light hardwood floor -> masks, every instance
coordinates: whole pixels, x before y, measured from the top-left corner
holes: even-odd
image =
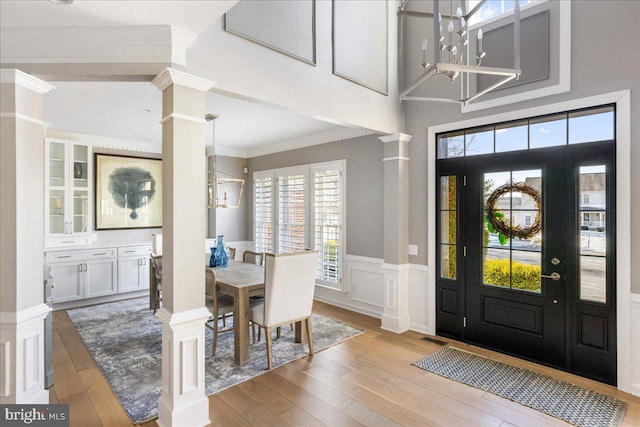
[[[381,330],[379,320],[321,303],[315,303],[314,311],[363,329],[367,332],[341,344],[286,365],[209,397],[211,425],[216,426],[421,426],[567,426],[562,421],[483,391],[435,375],[415,367],[410,364],[439,349],[440,345],[421,339],[425,336],[411,331],[400,335]],[[53,317],[55,386],[51,388],[51,401],[70,404],[70,426],[130,426],[130,421],[81,340],[65,311],[57,311]],[[640,426],[640,399],[605,385],[549,368],[457,342],[451,342],[454,346],[567,381],[599,392],[613,395],[629,403],[622,426]],[[156,422],[152,421],[142,426],[155,426]]]

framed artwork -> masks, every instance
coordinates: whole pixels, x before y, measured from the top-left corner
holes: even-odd
[[[101,154],[94,154],[95,184],[95,218],[96,230],[147,228],[156,228],[162,226],[162,161],[157,159]]]

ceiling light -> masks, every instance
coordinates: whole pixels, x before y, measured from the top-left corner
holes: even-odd
[[[69,4],[73,3],[74,0],[48,0],[51,2],[57,4],[69,5]]]
[[[440,0],[433,0],[433,13],[410,11],[404,9],[408,0],[404,0],[397,12],[400,17],[407,16],[414,17],[429,18],[433,19],[433,58],[432,62],[428,62],[429,41],[426,37],[421,44],[423,74],[400,93],[399,100],[430,101],[456,103],[465,105],[520,76],[520,11],[519,0],[515,0],[513,18],[514,32],[514,65],[512,69],[481,66],[483,58],[488,54],[483,49],[483,33],[481,27],[475,34],[476,44],[475,53],[470,52],[467,23],[472,16],[479,11],[481,7],[487,0],[482,0],[470,12],[466,13],[466,1],[462,0],[454,15],[453,0],[450,0],[450,15],[444,17],[440,12]],[[448,78],[447,82],[453,84],[460,75],[462,85],[460,99],[431,97],[407,96],[428,79],[442,74]],[[502,79],[486,88],[473,94],[469,93],[469,76],[477,74],[501,76]],[[443,31],[443,18],[449,22],[445,24],[446,31]],[[402,18],[399,27],[402,32]]]
[[[207,174],[207,208],[239,208],[244,186],[244,180],[233,177],[217,169],[216,165],[215,142],[215,120],[220,116],[212,114],[206,114],[205,119],[212,122],[213,141],[212,142],[212,162]]]

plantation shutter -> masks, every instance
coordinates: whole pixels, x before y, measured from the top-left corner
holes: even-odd
[[[304,251],[307,247],[306,242],[306,218],[307,214],[306,201],[306,174],[288,174],[278,176],[278,252],[285,253],[300,251]]]
[[[314,172],[314,199],[313,203],[314,215],[314,248],[318,250],[317,279],[330,286],[340,288],[340,284],[343,247],[342,228],[342,208],[341,183],[342,175],[341,170],[323,170]]]
[[[255,247],[256,251],[261,252],[273,252],[273,233],[272,229],[273,219],[273,176],[254,178],[254,187],[255,197],[254,201],[255,217],[254,233]]]

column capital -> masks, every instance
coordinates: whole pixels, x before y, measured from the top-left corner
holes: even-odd
[[[200,77],[181,71],[171,68],[166,68],[151,81],[152,84],[162,91],[163,91],[172,84],[175,84],[199,90],[205,92],[217,85],[217,82]]]
[[[383,143],[394,142],[402,142],[407,143],[411,140],[412,136],[407,134],[401,133],[394,133],[396,134],[392,134],[379,137],[379,138]]]
[[[40,79],[23,72],[17,69],[6,69],[4,68],[0,70],[0,83],[10,83],[24,87],[33,91],[39,94],[43,94],[56,89],[56,87]]]

